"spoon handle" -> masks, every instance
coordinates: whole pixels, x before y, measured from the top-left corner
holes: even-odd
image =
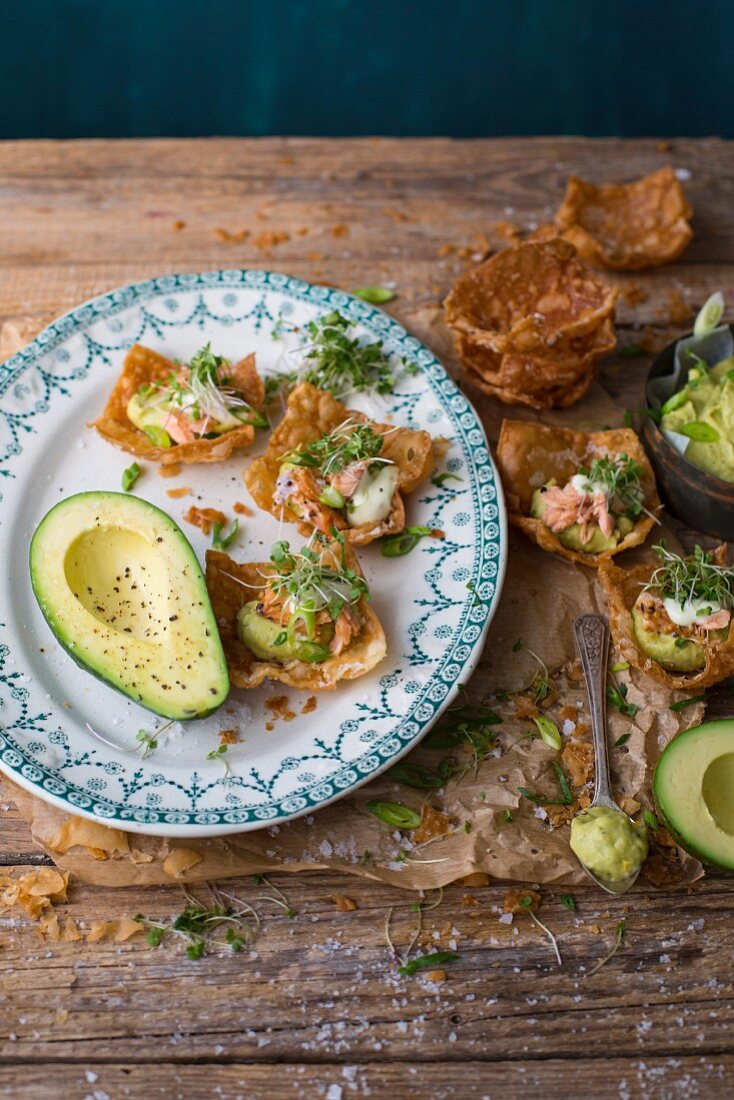
[[[618,809],[612,795],[606,733],[606,680],[609,643],[609,629],[607,619],[602,615],[586,614],[575,620],[574,631],[584,673],[591,714],[592,731],[595,754],[595,782],[593,804]]]

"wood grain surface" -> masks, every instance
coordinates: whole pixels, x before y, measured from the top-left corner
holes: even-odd
[[[551,1100],[591,1094],[597,1100],[727,1098],[734,1094],[734,935],[731,879],[713,874],[681,892],[636,890],[620,900],[576,889],[577,913],[562,907],[557,890],[544,890],[542,914],[558,937],[564,965],[559,969],[546,938],[522,915],[509,926],[497,920],[506,886],[449,887],[442,904],[425,916],[422,946],[459,951],[444,983],[398,976],[383,936],[386,913],[394,905],[396,942],[407,943],[415,916],[404,893],[343,875],[274,876],[299,914],[292,920],[274,910],[250,951],[190,961],[172,944],[152,950],[138,937],[125,944],[48,944],[16,909],[0,919],[0,1094],[14,1100],[152,1098],[314,1098],[389,1097],[514,1100],[533,1094]],[[550,219],[571,172],[598,181],[626,180],[671,162],[680,169],[695,212],[695,241],[675,265],[617,280],[645,287],[642,302],[619,301],[620,342],[634,342],[642,325],[670,334],[671,307],[695,309],[714,288],[734,299],[734,148],[719,140],[657,142],[544,138],[532,140],[283,140],[11,142],[0,145],[0,344],[6,354],[56,315],[101,291],[163,272],[261,266],[348,289],[370,283],[395,283],[398,296],[387,308],[442,353],[437,306],[456,274],[502,239],[498,221],[529,227]],[[177,888],[114,891],[72,884],[66,912],[82,923],[137,913],[170,917],[182,907]],[[0,863],[21,870],[45,861],[10,803],[0,803]],[[646,359],[615,358],[605,365],[602,382],[621,407],[639,406]],[[616,923],[625,918],[628,932],[614,958],[593,977],[586,972],[612,945]],[[350,896],[356,909],[338,913],[335,894]],[[235,885],[245,899],[257,891],[250,881]]]

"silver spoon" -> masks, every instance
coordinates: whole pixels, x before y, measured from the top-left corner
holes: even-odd
[[[595,755],[595,781],[593,798],[590,808],[602,807],[618,813],[632,821],[618,806],[612,795],[606,733],[606,680],[609,643],[609,628],[607,619],[602,615],[588,614],[580,617],[574,622],[574,632],[582,664],[590,707],[592,732]],[[638,877],[640,868],[625,879],[612,882],[599,878],[579,859],[583,868],[596,884],[609,893],[619,895],[629,890]]]

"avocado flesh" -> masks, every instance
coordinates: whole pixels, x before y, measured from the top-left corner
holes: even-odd
[[[664,668],[672,671],[691,672],[705,667],[705,649],[694,641],[680,638],[675,634],[666,634],[650,631],[644,625],[642,615],[638,608],[632,608],[632,616],[635,639],[641,651]],[[725,639],[728,633],[727,629],[710,632],[710,640],[717,641]]]
[[[146,427],[154,426],[166,430],[170,420],[171,412],[177,410],[167,402],[159,404],[147,404],[139,394],[135,394],[129,401],[126,409],[128,418],[137,427],[144,431]],[[207,434],[222,434],[242,425],[244,421],[230,414],[224,421],[212,421],[207,427]]]
[[[729,870],[734,870],[734,800],[731,795],[734,785],[734,719],[725,719],[696,726],[676,736],[664,750],[658,762],[653,779],[653,791],[660,814],[670,832],[682,847],[702,860]]]
[[[593,526],[591,538],[585,542],[581,542],[581,533],[579,524],[574,524],[556,534],[562,545],[570,549],[587,553],[599,553],[616,548],[621,540],[631,531],[634,525],[633,521],[627,516],[616,517],[615,529],[612,535],[608,537],[604,535],[598,526]],[[546,508],[542,490],[538,489],[532,494],[530,515],[543,521]]]
[[[312,643],[287,640],[279,645],[275,645],[275,640],[284,630],[283,626],[269,619],[257,611],[258,601],[250,601],[241,608],[237,615],[237,632],[239,640],[260,660],[275,661],[281,663],[292,660],[307,660],[312,651],[310,647]],[[332,624],[317,625],[314,642],[327,647],[335,632]]]
[[[229,694],[229,680],[224,655],[202,572],[191,546],[175,523],[162,511],[137,497],[114,492],[93,492],[74,495],[56,505],[41,521],[32,539],[30,551],[31,584],[40,607],[54,635],[78,665],[160,716],[180,720],[202,718],[216,710]]]

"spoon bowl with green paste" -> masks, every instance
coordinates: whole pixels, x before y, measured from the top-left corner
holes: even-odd
[[[583,668],[589,700],[595,756],[595,786],[591,806],[577,815],[571,823],[571,847],[585,870],[597,885],[611,894],[622,894],[634,884],[648,852],[647,830],[643,824],[637,824],[619,808],[612,795],[606,735],[606,674],[609,643],[609,627],[605,617],[589,613],[576,620],[574,630]]]

